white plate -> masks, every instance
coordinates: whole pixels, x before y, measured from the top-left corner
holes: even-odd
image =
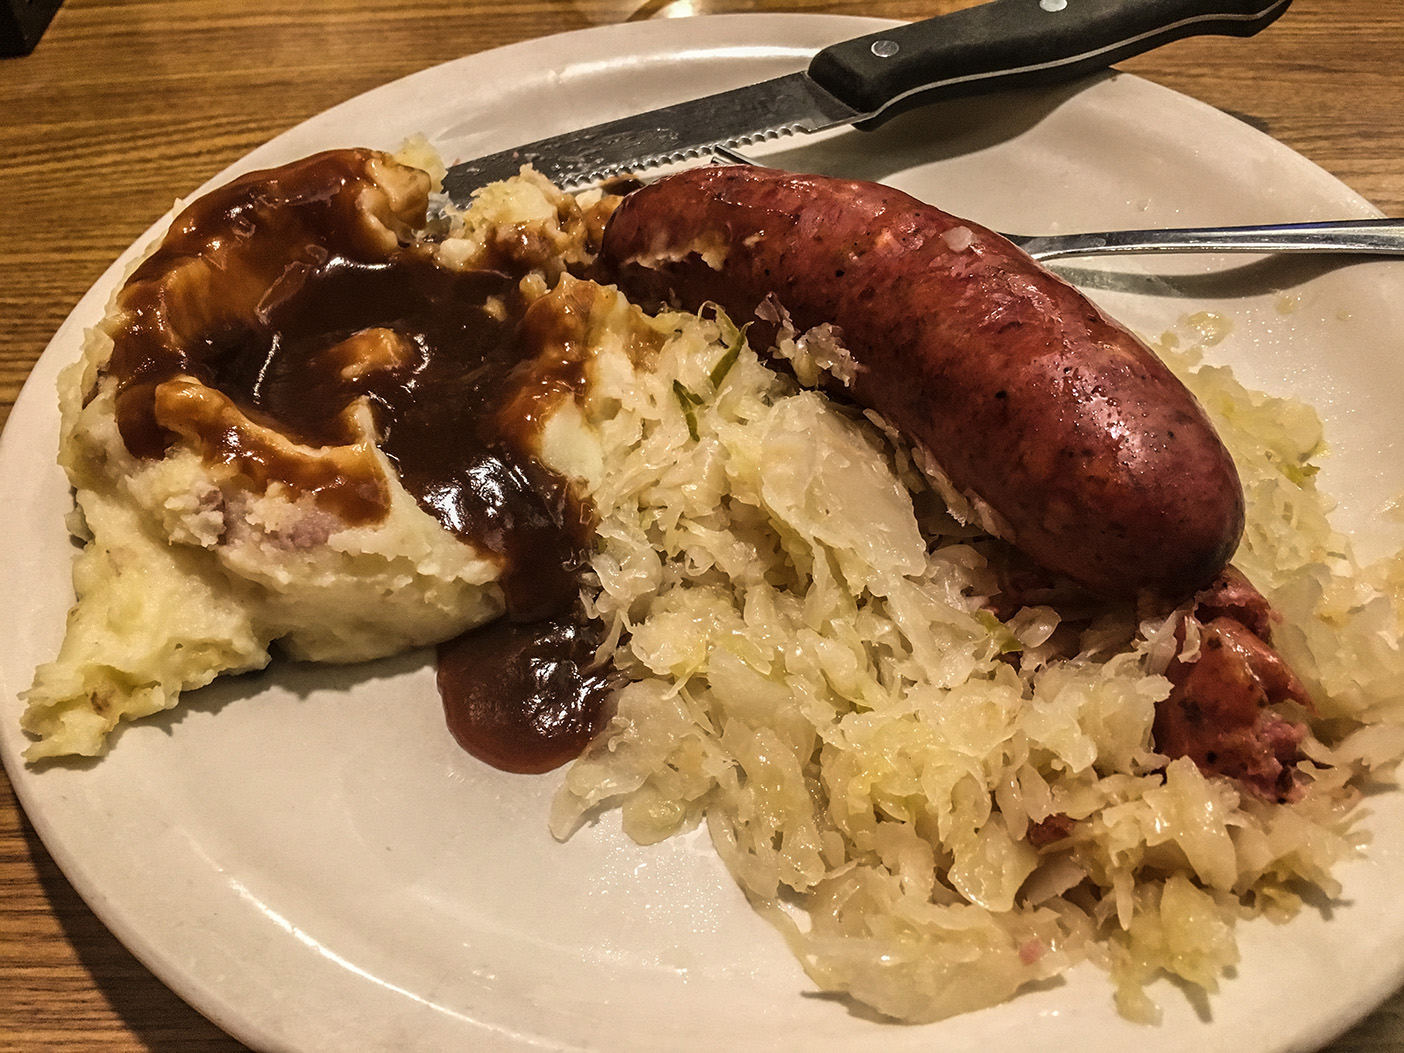
[[[1300,1050],[1327,1040],[1395,988],[1404,969],[1404,794],[1388,793],[1369,802],[1377,840],[1366,859],[1343,868],[1344,899],[1283,926],[1244,925],[1239,971],[1201,1013],[1167,982],[1151,989],[1167,1010],[1161,1028],[1134,1027],[1116,1018],[1106,977],[1090,967],[1003,1006],[928,1027],[887,1026],[813,991],[776,933],[753,916],[700,835],[642,849],[623,839],[612,816],[562,847],[546,835],[547,806],[560,776],[520,777],[487,770],[454,747],[442,724],[427,654],[354,669],[278,668],[195,694],[176,714],[125,730],[108,759],[32,772],[21,765],[17,693],[57,646],[69,597],[66,482],[52,463],[56,441],[55,376],[99,314],[133,248],[83,300],[55,337],[17,403],[0,447],[0,546],[9,564],[0,586],[0,745],[24,807],[70,880],[119,938],[177,992],[246,1043],[267,1050],[964,1050]],[[1218,221],[1251,222],[1375,214],[1369,205],[1310,163],[1230,117],[1135,78],[1119,76],[1066,92],[956,104],[909,114],[871,136],[853,132],[780,153],[791,166],[880,177],[997,228],[1024,231]],[[321,115],[247,156],[240,171],[336,145],[396,146],[403,135],[424,130],[452,157],[487,151],[642,107],[803,67],[814,48],[882,24],[838,17],[750,15],[621,25],[543,39],[460,60],[389,85]],[[1203,280],[1228,261],[1183,258],[1153,267],[1163,278],[1096,278],[1097,296],[1130,323],[1157,332],[1195,309],[1223,310],[1236,328],[1219,350],[1255,386],[1309,396],[1327,416],[1335,452],[1322,476],[1341,499],[1340,522],[1374,552],[1404,541],[1379,510],[1404,488],[1404,458],[1397,455],[1404,359],[1391,343],[1404,328],[1404,268],[1384,261],[1325,271],[1313,264],[1270,265]]]

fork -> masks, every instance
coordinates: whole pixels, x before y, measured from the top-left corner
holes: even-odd
[[[1404,220],[1388,218],[1245,226],[1132,230],[1035,236],[1006,234],[1002,236],[1039,261],[1078,256],[1144,253],[1244,252],[1263,253],[1339,253],[1381,255],[1404,255]]]
[[[1244,226],[1150,229],[1034,236],[1005,233],[1001,235],[1038,261],[1081,256],[1150,253],[1340,253],[1390,256],[1404,254],[1404,219],[1383,218]],[[717,145],[711,152],[723,162],[761,167],[766,166],[731,148]]]

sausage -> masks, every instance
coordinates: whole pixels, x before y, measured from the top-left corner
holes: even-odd
[[[971,500],[982,521],[1045,568],[1102,595],[1125,598],[1143,590],[1183,598],[1215,577],[1234,552],[1244,527],[1244,498],[1234,463],[1195,398],[1139,339],[999,235],[886,186],[744,166],[712,166],[669,176],[626,195],[606,226],[596,267],[637,303],[667,303],[693,310],[713,300],[741,325],[772,297],[802,332],[826,323],[835,327],[853,365],[848,394],[884,417],[939,466],[940,476]]]
[[[1157,703],[1152,731],[1156,751],[1171,758],[1188,757],[1206,774],[1220,774],[1235,779],[1245,790],[1266,801],[1291,802],[1305,793],[1305,780],[1297,765],[1304,757],[1301,746],[1309,731],[1305,723],[1289,717],[1294,703],[1298,713],[1315,714],[1315,709],[1303,683],[1271,644],[1271,626],[1278,617],[1262,594],[1233,566],[1229,566],[1212,584],[1195,595],[1189,616],[1198,625],[1195,655],[1185,658],[1186,627],[1182,624],[1176,633],[1181,648],[1165,672],[1172,685],[1169,696]]]

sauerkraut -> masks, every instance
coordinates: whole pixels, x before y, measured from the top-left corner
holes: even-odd
[[[1249,500],[1249,526],[1236,561],[1283,616],[1273,638],[1304,681],[1318,709],[1300,766],[1307,790],[1295,804],[1270,803],[1154,749],[1151,732],[1180,615],[1110,605],[1072,626],[1050,606],[1024,606],[1001,621],[990,608],[1009,549],[950,513],[885,422],[798,385],[838,361],[827,334],[789,334],[777,352],[760,358],[734,324],[715,310],[696,317],[666,312],[654,320],[662,348],[645,360],[597,351],[586,418],[603,460],[588,488],[598,514],[592,610],[609,625],[616,666],[628,676],[611,723],[566,775],[551,820],[559,839],[616,805],[627,835],[655,843],[705,822],[715,847],[752,904],[778,928],[819,989],[845,993],[898,1021],[928,1022],[1006,1000],[1022,988],[1088,958],[1109,970],[1119,1011],[1137,1021],[1158,1019],[1144,985],[1165,974],[1211,991],[1237,959],[1234,928],[1244,916],[1293,914],[1305,887],[1336,893],[1331,866],[1357,849],[1352,779],[1390,767],[1404,751],[1398,598],[1355,566],[1347,539],[1331,529],[1310,459],[1322,449],[1321,425],[1308,407],[1252,392],[1168,336],[1159,347],[1205,404],[1238,462]]]

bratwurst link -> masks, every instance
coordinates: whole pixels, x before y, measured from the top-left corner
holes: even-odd
[[[1129,595],[1144,588],[1179,599],[1211,580],[1233,554],[1244,526],[1243,494],[1233,462],[1195,398],[1140,340],[1000,236],[888,187],[742,166],[699,168],[668,177],[628,194],[606,227],[600,260],[605,276],[641,303],[669,302],[693,309],[714,300],[742,325],[771,297],[801,332],[829,322],[852,360],[851,397],[880,413],[926,453],[990,526],[1044,567],[1105,595]]]

